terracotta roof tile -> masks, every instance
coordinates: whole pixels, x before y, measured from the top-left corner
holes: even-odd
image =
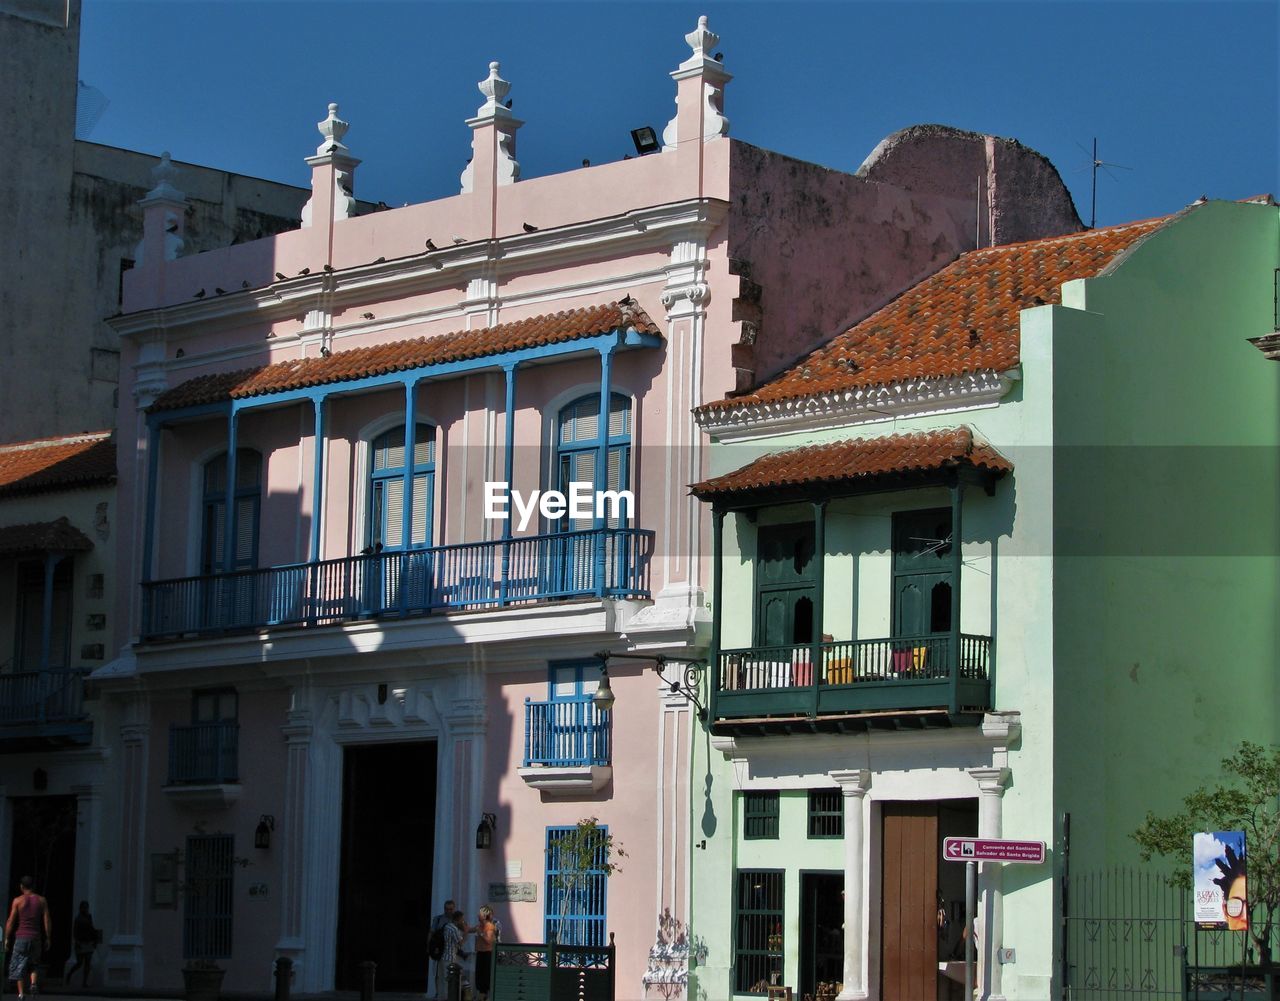
[[[982,371],[1005,371],[1019,364],[1019,310],[1038,305],[1060,303],[1063,282],[1100,275],[1120,254],[1173,218],[1165,217],[1068,235],[974,251],[965,254],[753,392],[706,404],[697,411],[703,413],[920,379],[956,376]]]
[[[158,411],[275,393],[425,367],[594,336],[616,329],[633,329],[644,334],[660,334],[657,326],[638,305],[613,303],[535,317],[489,327],[361,347],[335,352],[331,356],[284,361],[262,367],[196,377],[162,393],[149,409]]]
[[[42,492],[70,487],[112,482],[116,475],[116,445],[109,440],[110,432],[103,432],[0,445],[0,497],[21,494]]]
[[[10,556],[18,554],[57,551],[87,551],[93,548],[93,542],[70,523],[66,517],[61,517],[54,521],[10,526],[0,528],[0,556]]]
[[[990,471],[999,475],[1012,470],[1012,463],[989,445],[976,440],[968,427],[862,439],[852,439],[767,454],[736,470],[693,485],[691,491],[702,498],[821,483],[835,483],[892,474],[931,471],[963,466]]]

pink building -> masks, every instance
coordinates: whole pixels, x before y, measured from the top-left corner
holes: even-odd
[[[348,128],[331,104],[311,166],[312,195],[296,232],[184,257],[182,180],[161,170],[144,204],[147,233],[115,325],[123,345],[120,450],[117,621],[131,623],[132,642],[94,678],[120,790],[108,983],[174,988],[186,959],[218,960],[229,990],[267,990],[274,957],[293,959],[296,991],[353,988],[363,959],[377,961],[379,988],[424,989],[428,920],[450,896],[469,911],[492,902],[508,942],[617,942],[616,996],[635,999],[682,975],[691,827],[709,801],[689,768],[689,744],[700,732],[692,705],[643,656],[702,657],[709,624],[706,519],[686,488],[706,472],[691,408],[752,386],[973,246],[1074,230],[1080,224],[1053,166],[1017,143],[932,126],[887,139],[855,176],[729,141],[723,91],[730,78],[703,17],[674,73],[677,109],[653,153],[547,177],[521,180],[507,83],[492,62],[471,128],[472,158],[453,197],[357,216]],[[557,831],[593,816],[627,848],[621,873],[593,880],[567,915],[556,904]],[[494,498],[571,490],[574,483],[634,498],[566,513],[554,493],[502,520]],[[631,655],[609,662],[613,711],[595,705],[601,651]]]

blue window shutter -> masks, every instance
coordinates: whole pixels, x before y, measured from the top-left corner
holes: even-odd
[[[546,940],[561,945],[602,946],[607,943],[606,925],[607,877],[603,868],[589,870],[581,884],[572,890],[555,886],[556,878],[564,869],[573,867],[569,859],[563,857],[558,843],[561,838],[576,831],[576,825],[564,826],[549,826],[546,830],[546,847],[545,929]],[[573,894],[563,918],[561,913],[566,894]],[[607,834],[608,826],[600,825],[601,834]],[[598,861],[602,867],[604,860],[602,856]]]

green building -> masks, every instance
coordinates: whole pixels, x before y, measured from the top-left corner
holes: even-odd
[[[758,997],[777,984],[803,994],[904,1001],[960,997],[965,865],[942,858],[946,836],[1032,840],[1048,846],[1043,865],[979,865],[976,984],[981,998],[1040,999],[1082,995],[1086,977],[1169,975],[1140,950],[1077,961],[1064,929],[1063,875],[1137,862],[1131,834],[1149,810],[1170,811],[1242,739],[1277,742],[1277,513],[1280,509],[1278,374],[1263,356],[1275,330],[1280,211],[1269,197],[1242,203],[1200,202],[1170,217],[968,253],[753,392],[703,407],[697,417],[712,441],[711,477],[693,488],[713,508],[714,617],[706,731],[693,760],[692,998]]]

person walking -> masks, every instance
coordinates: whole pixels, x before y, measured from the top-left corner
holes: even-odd
[[[47,902],[44,897],[34,892],[34,878],[24,875],[19,882],[20,894],[13,900],[5,928],[5,937],[11,941],[8,979],[16,981],[18,998],[23,998],[28,977],[30,981],[29,993],[33,995],[38,994],[38,965],[44,949],[51,944],[51,922]]]
[[[96,947],[101,941],[101,933],[94,925],[88,901],[80,901],[79,912],[73,923],[72,935],[75,958],[75,964],[68,970],[64,980],[69,983],[76,971],[83,968],[82,986],[87,988],[91,970],[92,960]]]
[[[493,909],[485,904],[479,910],[477,923],[475,927],[475,961],[474,982],[478,1001],[486,1001],[492,992],[494,950],[498,929],[493,917]]]
[[[446,998],[446,982],[447,964],[443,958],[444,928],[452,922],[452,915],[457,910],[455,901],[448,899],[444,902],[443,912],[433,917],[431,921],[428,950],[429,956],[435,963],[432,998],[441,999]],[[439,943],[439,951],[433,943]]]

